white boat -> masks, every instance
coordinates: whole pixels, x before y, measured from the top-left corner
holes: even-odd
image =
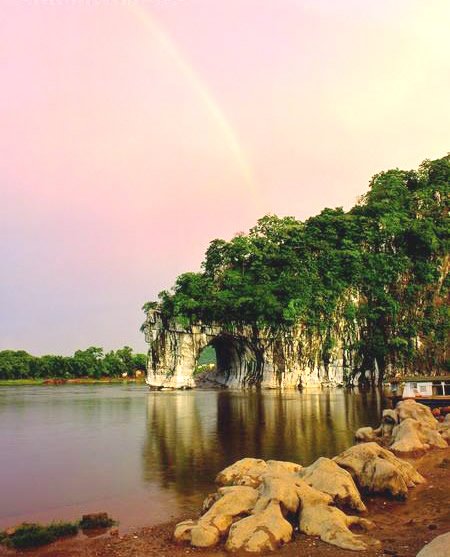
[[[394,407],[400,400],[409,399],[414,399],[421,403],[433,408],[450,406],[450,374],[443,376],[410,376],[402,378],[397,378],[390,380],[391,392],[389,396],[392,400]]]

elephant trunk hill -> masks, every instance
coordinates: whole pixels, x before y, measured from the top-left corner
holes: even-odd
[[[203,349],[212,345],[216,354],[215,372],[210,374],[216,382],[230,386],[303,387],[313,384],[339,384],[382,380],[398,374],[435,374],[448,368],[448,273],[450,261],[448,247],[448,204],[450,185],[450,155],[434,161],[424,161],[416,171],[392,170],[378,174],[371,181],[369,190],[351,210],[325,209],[318,215],[302,222],[292,217],[264,216],[247,235],[239,234],[228,242],[216,239],[210,243],[200,272],[180,275],[171,291],[163,291],[158,302],[149,302],[143,306],[147,316],[142,328],[150,345],[147,382],[155,388],[188,388],[196,385],[196,368]]]

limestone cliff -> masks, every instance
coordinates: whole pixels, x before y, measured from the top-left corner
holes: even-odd
[[[172,320],[165,323],[159,310],[150,309],[143,329],[150,345],[147,382],[152,388],[192,388],[196,386],[194,374],[201,351],[208,345],[212,345],[216,352],[217,363],[214,378],[217,382],[225,386],[237,388],[256,386],[263,388],[301,388],[314,385],[331,384],[343,384],[350,374],[355,356],[348,347],[356,342],[356,331],[342,330],[339,320],[328,330],[331,337],[326,342],[317,335],[312,335],[301,325],[289,328],[285,327],[276,329],[246,325],[194,324],[184,328]]]

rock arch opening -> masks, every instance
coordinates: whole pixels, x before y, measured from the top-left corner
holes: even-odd
[[[216,370],[217,360],[216,350],[212,344],[208,344],[203,348],[200,351],[197,359],[195,371],[196,374],[206,372],[208,371],[211,372]]]
[[[214,350],[216,359],[215,364],[215,373],[217,381],[228,386],[237,386],[256,385],[261,381],[263,366],[263,358],[258,349],[246,338],[224,333],[220,333],[209,341],[205,351],[210,347]]]

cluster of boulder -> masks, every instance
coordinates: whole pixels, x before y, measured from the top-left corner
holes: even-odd
[[[211,547],[223,540],[228,551],[242,550],[252,552],[274,550],[292,539],[295,528],[308,535],[319,536],[321,540],[345,549],[364,550],[379,543],[363,534],[353,533],[351,527],[366,531],[373,527],[373,522],[348,512],[363,513],[367,510],[360,493],[376,493],[405,498],[410,488],[425,481],[412,464],[401,459],[393,453],[408,453],[435,447],[446,447],[450,437],[450,416],[440,425],[428,408],[413,401],[400,402],[395,410],[384,410],[382,423],[378,429],[362,428],[357,433],[358,440],[363,440],[332,459],[321,457],[308,467],[290,462],[245,458],[236,462],[219,473],[215,479],[219,487],[216,493],[209,495],[204,502],[201,517],[197,520],[186,520],[176,526],[174,537],[177,542],[185,541],[196,547]]]
[[[418,455],[432,448],[446,448],[450,442],[450,414],[448,414],[443,422],[439,422],[428,407],[419,403],[412,399],[407,399],[398,403],[395,409],[387,409],[383,411],[381,425],[376,429],[366,427],[360,428],[356,433],[356,441],[375,441],[388,448],[398,455]]]

